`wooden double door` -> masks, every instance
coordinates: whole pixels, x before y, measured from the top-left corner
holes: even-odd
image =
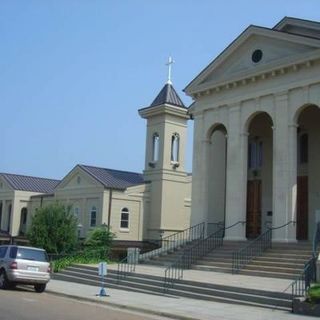
[[[297,234],[296,233],[297,240],[308,240],[308,176],[298,176],[297,179],[297,230],[296,228]]]
[[[250,239],[255,238],[261,234],[261,184],[262,186],[261,180],[252,180],[247,182],[247,204],[246,237]],[[308,176],[297,176],[297,181],[297,235],[296,233],[297,240],[308,240]]]
[[[261,234],[261,184],[262,186],[261,180],[249,180],[247,183],[247,204],[246,227],[246,237],[249,239],[255,238]]]

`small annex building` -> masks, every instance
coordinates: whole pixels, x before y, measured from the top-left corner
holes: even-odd
[[[21,236],[25,235],[33,215],[37,209],[56,201],[71,206],[74,214],[78,220],[78,237],[83,239],[92,228],[102,225],[110,226],[116,236],[116,240],[128,245],[135,245],[148,240],[158,240],[164,236],[187,228],[190,222],[191,192],[191,176],[184,171],[187,121],[189,117],[186,108],[177,94],[171,83],[167,82],[150,106],[138,110],[141,117],[147,120],[145,168],[143,173],[137,173],[78,164],[61,180],[55,180],[12,174],[0,173],[0,227],[2,238]]]

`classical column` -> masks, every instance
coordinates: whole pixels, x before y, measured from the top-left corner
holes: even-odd
[[[2,200],[1,202],[0,200],[1,205],[1,209],[0,220],[0,230],[2,230],[2,221],[4,214],[4,200]]]
[[[275,106],[276,116],[274,120],[276,125],[273,128],[273,227],[279,227],[288,224],[288,225],[273,231],[273,241],[292,242],[296,242],[296,225],[290,221],[296,221],[296,200],[297,158],[297,143],[296,126],[288,122],[288,97],[287,92],[275,95]]]
[[[208,159],[208,150],[209,142],[202,131],[203,123],[203,116],[200,115],[195,118],[194,132],[193,165],[192,190],[192,202],[191,221],[191,225],[193,225],[204,222],[207,222],[208,210],[208,199],[207,195],[208,191],[207,184],[207,173],[208,167],[207,163]]]
[[[243,125],[241,122],[241,113],[240,104],[232,106],[229,110],[229,121],[227,145],[227,159],[226,182],[226,213],[225,226],[228,227],[240,221],[246,222],[246,202],[247,158],[247,135],[242,132]],[[246,240],[245,233],[245,224],[240,223],[234,227],[226,230],[225,235],[225,240]]]

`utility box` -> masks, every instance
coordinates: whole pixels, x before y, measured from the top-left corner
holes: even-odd
[[[139,260],[140,249],[138,248],[127,248],[127,262],[129,263],[133,263],[137,264]]]

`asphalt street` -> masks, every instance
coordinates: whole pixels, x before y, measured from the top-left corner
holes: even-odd
[[[77,301],[73,299],[56,296],[45,292],[41,294],[36,293],[32,290],[24,287],[19,287],[14,290],[0,290],[0,320],[81,320],[83,319],[98,320],[163,320],[168,318],[156,316],[152,316],[139,313],[121,310],[108,306],[95,303]]]

